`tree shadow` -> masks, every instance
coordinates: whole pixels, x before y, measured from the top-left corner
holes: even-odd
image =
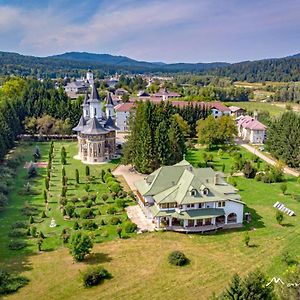
[[[283,223],[285,224],[281,224],[281,226],[286,227],[295,227],[295,225],[290,223]]]
[[[108,255],[110,254],[104,253],[92,253],[85,259],[85,263],[92,265],[95,264],[103,263],[107,262],[111,262],[112,260],[112,258]]]

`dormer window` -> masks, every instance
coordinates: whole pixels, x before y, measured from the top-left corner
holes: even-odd
[[[203,195],[208,195],[209,193],[209,189],[208,188],[204,188],[203,191]]]
[[[197,194],[197,190],[196,189],[192,189],[190,193],[191,195],[191,196],[195,197]]]

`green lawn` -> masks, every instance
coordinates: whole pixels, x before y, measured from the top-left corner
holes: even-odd
[[[232,276],[236,272],[243,276],[255,268],[259,268],[270,276],[282,276],[287,266],[281,261],[282,251],[289,251],[293,258],[300,261],[300,226],[299,222],[300,208],[300,203],[291,198],[291,193],[300,194],[299,185],[293,177],[286,177],[288,187],[287,194],[283,196],[280,190],[280,183],[268,184],[236,176],[237,187],[246,206],[245,210],[252,213],[253,221],[242,229],[223,231],[207,235],[195,234],[183,234],[168,232],[152,233],[137,235],[129,239],[116,239],[95,245],[91,256],[85,262],[74,264],[66,247],[59,247],[54,251],[47,251],[37,254],[35,246],[28,255],[21,251],[12,251],[8,253],[7,248],[1,247],[1,262],[7,268],[18,271],[30,279],[29,285],[23,288],[17,293],[5,298],[10,299],[163,299],[209,299],[213,292],[219,293],[226,287]],[[84,289],[81,284],[79,271],[98,263],[112,272],[113,278],[94,288]],[[190,264],[182,268],[170,266],[167,261],[168,253],[173,250],[182,250],[190,260]],[[280,201],[296,212],[296,217],[284,216],[283,227],[277,224],[275,218],[276,210],[272,207],[276,201]],[[20,217],[17,212],[24,201],[16,197],[11,200],[10,206],[1,217],[5,217],[11,222]],[[230,154],[226,153],[220,158],[214,150],[214,166],[219,170],[225,163],[225,173],[229,172],[233,160]],[[203,149],[188,152],[187,158],[194,166],[203,160]],[[7,241],[8,225],[3,225],[1,232],[1,245]],[[246,247],[243,241],[245,230],[250,230],[250,247]],[[22,186],[24,179],[25,173],[21,168],[17,179],[18,187]],[[58,212],[54,212],[57,216],[57,222],[63,224],[57,229],[59,234],[66,221],[61,220]],[[73,163],[67,166],[67,175],[72,179]],[[70,143],[67,150],[72,156],[76,152],[75,147]],[[241,149],[242,154],[251,158],[251,154]],[[74,161],[83,173],[84,167]],[[42,202],[41,198],[37,197],[31,201]],[[49,250],[60,241],[48,245]],[[95,176],[99,170],[95,167]],[[44,149],[49,149],[47,144]]]
[[[285,105],[282,107],[278,106],[273,103],[261,102],[251,101],[247,101],[249,102],[229,102],[225,104],[228,105],[237,106],[247,110],[248,111],[259,111],[257,112],[263,111],[267,111],[269,112],[271,116],[276,116],[281,114],[286,111],[286,109]]]
[[[106,211],[109,206],[114,205],[114,200],[110,197],[105,203],[100,196],[104,193],[111,193],[106,184],[100,180],[101,169],[116,168],[117,161],[107,164],[90,166],[90,174],[93,179],[90,182],[85,175],[85,165],[73,158],[77,151],[77,146],[75,142],[54,142],[54,157],[52,167],[48,204],[49,211],[46,211],[43,197],[43,192],[45,188],[45,184],[44,179],[46,175],[46,168],[38,168],[38,176],[33,179],[28,180],[27,171],[23,163],[18,170],[13,191],[9,195],[10,200],[8,205],[0,216],[1,220],[0,243],[4,247],[0,247],[0,261],[23,256],[23,255],[35,253],[37,248],[35,238],[23,238],[30,245],[24,249],[12,251],[8,249],[8,242],[14,238],[7,236],[11,230],[11,225],[17,221],[23,221],[28,222],[30,216],[25,216],[20,212],[25,203],[38,209],[38,213],[34,218],[35,222],[32,226],[36,226],[38,231],[42,231],[46,237],[43,243],[42,250],[47,251],[55,250],[63,245],[60,236],[63,228],[67,228],[72,229],[75,219],[65,220],[62,214],[59,203],[62,186],[61,178],[62,174],[61,156],[60,153],[63,145],[67,153],[67,164],[65,168],[68,179],[68,189],[66,197],[69,201],[73,196],[80,198],[85,195],[94,194],[98,196],[96,202],[93,206],[96,216],[93,220],[99,225],[99,229],[93,231],[94,239],[95,242],[102,242],[117,238],[116,225],[108,224],[113,215],[108,215]],[[24,161],[30,161],[36,145],[24,143],[16,149],[23,152],[24,157]],[[48,154],[51,143],[38,143],[42,156],[39,161],[48,161]],[[117,217],[124,221],[127,219],[127,215],[122,209],[118,209]],[[76,204],[76,211],[79,215],[81,210],[86,206],[81,201]],[[28,181],[32,189],[30,193],[23,195],[24,191],[24,186]],[[76,186],[75,177],[75,169],[79,169],[80,179],[80,184]],[[49,227],[52,217],[56,220],[57,227],[53,228]],[[90,188],[89,194],[85,191],[86,184],[89,184]],[[46,212],[47,218],[41,218],[42,210]],[[129,205],[133,203],[130,199],[126,199]],[[103,219],[107,225],[100,226]],[[78,219],[80,225],[83,221],[82,219]],[[99,216],[99,209],[101,213]]]

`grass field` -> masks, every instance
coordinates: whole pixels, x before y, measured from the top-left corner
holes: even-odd
[[[92,255],[83,263],[73,263],[72,258],[64,246],[38,253],[32,248],[30,253],[22,253],[11,255],[2,251],[1,264],[7,268],[21,273],[30,279],[29,285],[21,289],[18,293],[5,297],[5,299],[182,299],[208,299],[214,292],[219,293],[228,283],[232,275],[237,272],[241,275],[246,275],[249,271],[258,267],[264,271],[270,276],[282,276],[286,266],[281,260],[282,251],[288,251],[296,259],[300,260],[300,226],[299,221],[300,203],[292,199],[291,193],[299,193],[299,186],[296,182],[296,178],[287,177],[287,183],[288,187],[287,194],[283,195],[280,190],[280,184],[267,184],[250,179],[236,177],[237,186],[244,202],[248,205],[245,210],[252,213],[253,221],[241,229],[214,233],[205,235],[164,232],[141,234],[128,239],[117,239],[95,244]],[[80,281],[80,271],[98,263],[111,272],[113,278],[94,288],[84,289]],[[284,217],[283,226],[277,224],[275,218],[275,209],[271,206],[277,201],[281,201],[296,212],[296,217]],[[180,268],[169,265],[167,261],[168,253],[173,250],[182,250],[190,260],[190,265]],[[214,152],[214,164],[218,170],[224,164],[227,173],[232,163],[232,157],[226,153],[221,158]],[[196,165],[203,157],[203,149],[191,151],[187,156],[187,160]],[[245,230],[250,230],[250,247],[246,247],[243,241]],[[7,217],[11,215],[14,208],[18,203],[18,198],[12,198]],[[6,228],[2,226],[1,237],[1,243]],[[252,155],[242,150],[243,155]],[[73,149],[68,149],[71,154]]]
[[[240,107],[248,111],[259,111],[257,112],[263,111],[267,111],[269,112],[271,116],[276,116],[281,114],[286,111],[285,103],[283,106],[278,106],[274,103],[262,102],[250,101],[248,102],[232,102],[226,103],[226,104]]]

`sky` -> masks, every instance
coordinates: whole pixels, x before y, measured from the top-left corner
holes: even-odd
[[[234,62],[292,55],[300,52],[300,0],[135,0],[0,0],[0,51],[16,52],[22,54],[40,56],[47,56],[72,51],[82,51],[96,53],[107,53],[115,55],[124,55],[138,60],[171,62],[208,62],[219,61]]]

